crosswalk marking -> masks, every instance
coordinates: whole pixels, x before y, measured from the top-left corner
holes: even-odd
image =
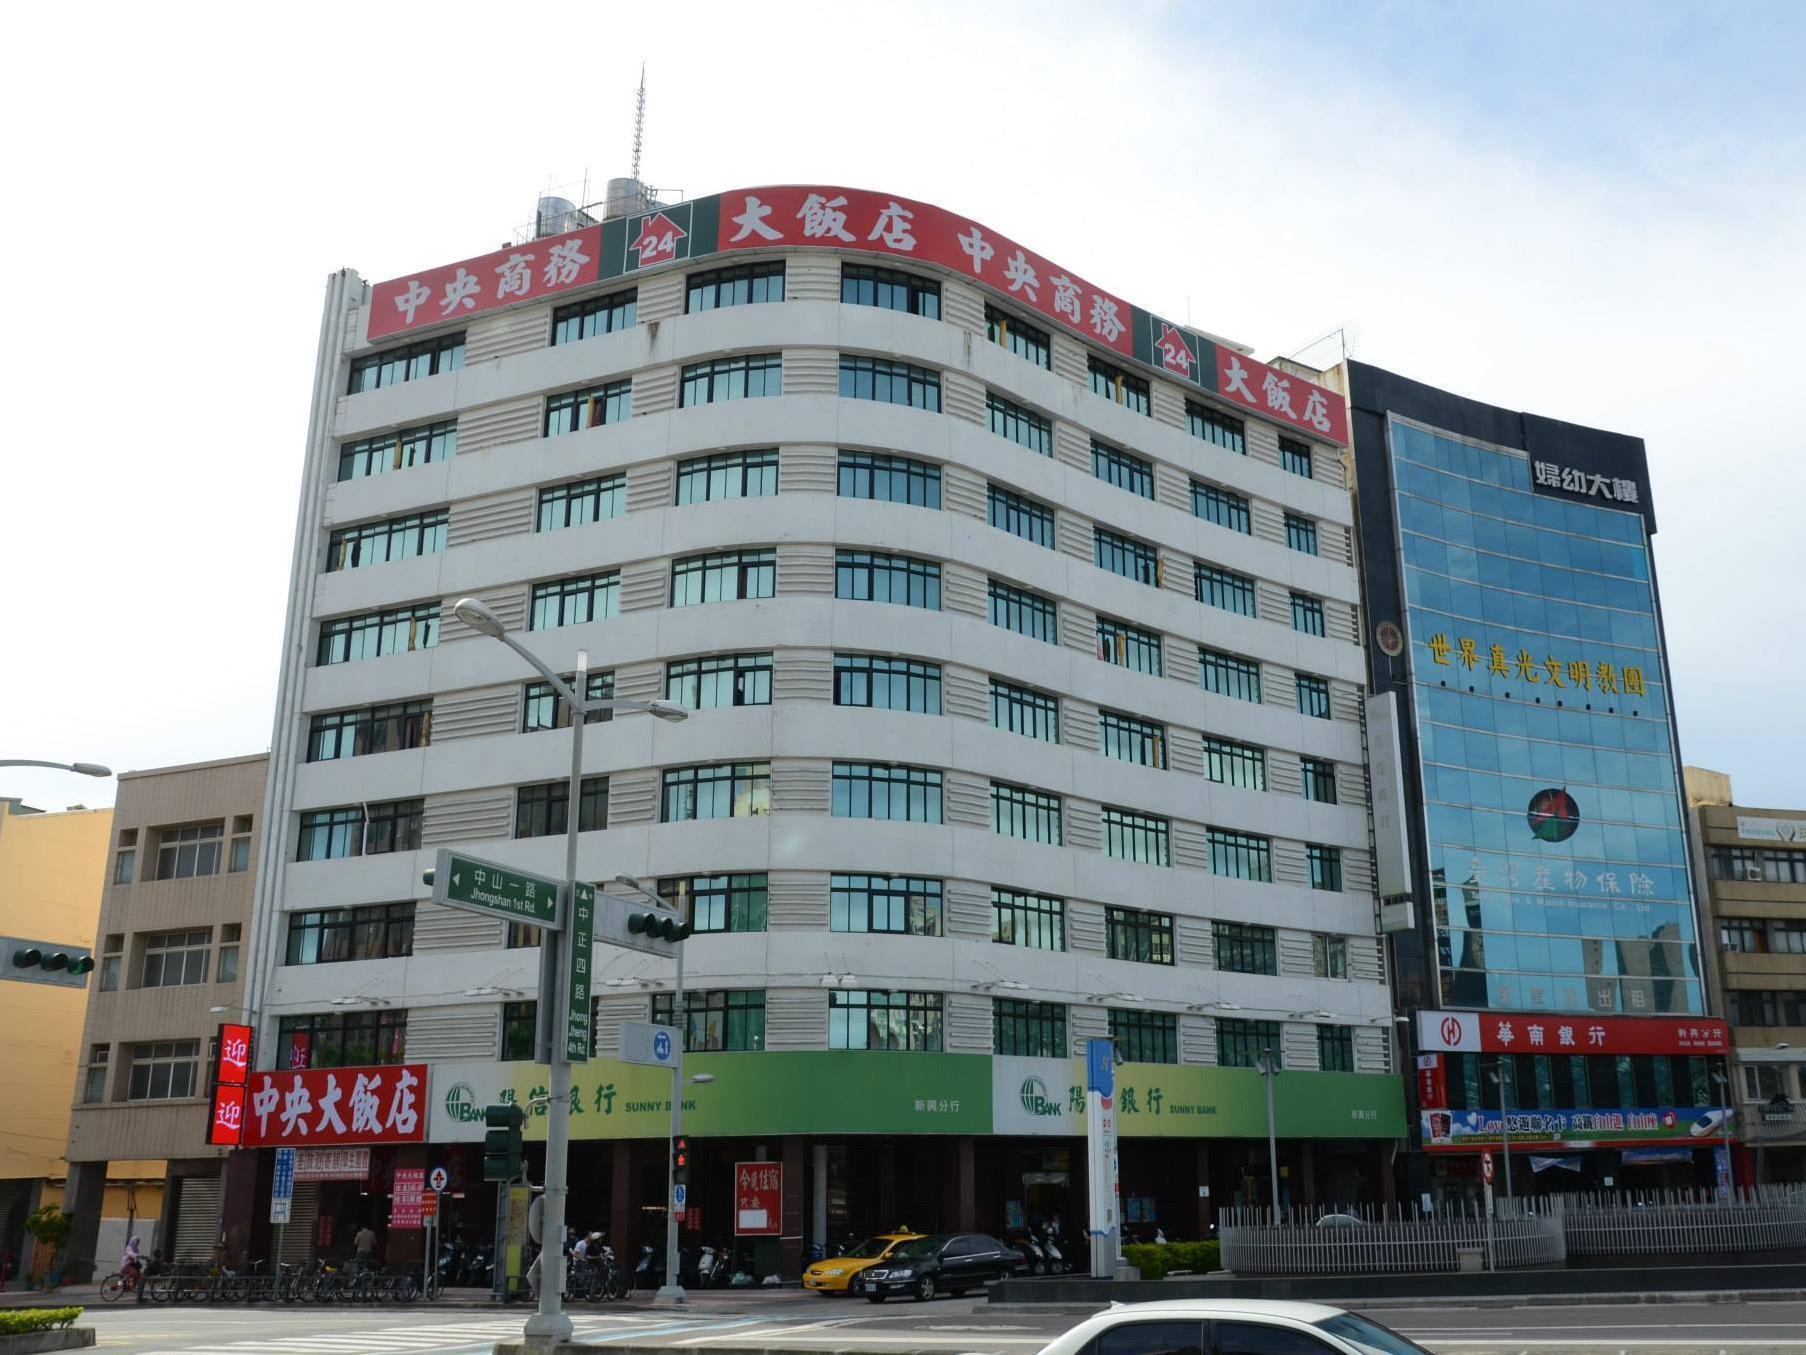
[[[145,1355],[428,1355],[432,1352],[456,1352],[520,1333],[525,1315],[521,1317],[283,1337],[270,1337],[205,1345],[188,1344],[149,1351]],[[686,1333],[719,1333],[769,1322],[758,1318],[714,1319],[700,1317],[685,1319],[622,1314],[574,1317],[573,1323],[578,1340],[599,1344]]]

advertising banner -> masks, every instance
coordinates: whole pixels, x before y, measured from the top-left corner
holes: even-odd
[[[295,1150],[294,1179],[301,1181],[362,1181],[368,1178],[370,1166],[370,1150],[366,1147],[343,1148],[300,1148]]]
[[[1619,1108],[1600,1110],[1510,1110],[1510,1136],[1514,1151],[1519,1146],[1582,1148],[1605,1145],[1678,1143],[1708,1146],[1723,1134],[1725,1112],[1721,1109],[1681,1108]],[[1424,1146],[1432,1150],[1474,1151],[1503,1143],[1500,1112],[1496,1109],[1477,1110],[1427,1110],[1420,1112]]]
[[[372,340],[493,310],[517,301],[538,300],[597,281],[602,229],[596,225],[377,284],[372,288],[368,336]]]
[[[222,1023],[217,1028],[214,1085],[243,1087],[247,1083],[251,1059],[252,1028],[246,1024]]]
[[[1447,1072],[1443,1055],[1431,1053],[1417,1055],[1417,1095],[1420,1108],[1425,1110],[1446,1108],[1447,1104]]]
[[[1701,1054],[1727,1052],[1730,1045],[1728,1027],[1723,1020],[1696,1016],[1677,1017],[1539,1016],[1516,1013],[1505,1015],[1470,1012],[1421,1011],[1418,1015],[1419,1046],[1427,1050],[1499,1053]]]
[[[425,1169],[417,1167],[398,1167],[393,1170],[390,1228],[423,1228],[422,1197],[425,1192]]]
[[[774,1162],[742,1162],[734,1164],[735,1220],[735,1236],[778,1236],[781,1230],[783,1164]]]
[[[215,1087],[212,1097],[208,1144],[218,1146],[239,1146],[243,1141],[243,1121],[247,1090],[243,1085],[230,1085],[222,1084]]]
[[[377,1144],[425,1142],[428,1119],[424,1102],[427,1086],[426,1064],[354,1068],[282,1070],[253,1072],[243,1144],[248,1147]]]

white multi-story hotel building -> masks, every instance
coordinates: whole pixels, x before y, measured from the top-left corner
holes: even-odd
[[[676,726],[633,714],[595,725],[587,738],[580,869],[597,882],[627,872],[689,901],[698,934],[685,944],[689,1047],[717,1080],[687,1093],[697,1161],[691,1220],[708,1237],[729,1232],[732,1161],[782,1163],[785,1247],[879,1225],[1009,1228],[1048,1214],[1083,1218],[1083,1118],[1070,1093],[1086,1037],[1116,1037],[1128,1222],[1195,1236],[1213,1204],[1267,1198],[1266,1111],[1257,1054],[1276,1053],[1283,1192],[1296,1201],[1386,1197],[1401,1110],[1372,871],[1362,720],[1363,663],[1341,396],[1120,300],[972,220],[884,193],[778,186],[644,210],[373,287],[349,271],[329,279],[299,512],[257,907],[260,1065],[428,1064],[429,1147],[394,1147],[390,1163],[475,1164],[481,1105],[544,1083],[528,1052],[538,968],[532,937],[425,901],[420,871],[447,844],[553,877],[562,873],[568,721],[509,650],[458,623],[452,601],[478,597],[560,672],[587,649],[595,691],[681,701],[693,715]],[[614,1062],[617,1023],[669,1012],[670,965],[606,947],[596,954],[597,1059],[577,1070],[572,1220],[632,1242],[663,1205],[665,1074]],[[322,1188],[314,1204],[342,1244],[386,1177],[375,1166],[359,1187]],[[473,1187],[448,1226],[486,1229],[490,1201]]]

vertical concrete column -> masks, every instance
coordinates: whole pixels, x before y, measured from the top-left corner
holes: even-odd
[[[1212,1200],[1206,1193],[1210,1188],[1210,1168],[1208,1140],[1200,1138],[1193,1141],[1194,1170],[1196,1203],[1195,1224],[1195,1235],[1199,1240],[1208,1236],[1213,1217]]]
[[[628,1249],[636,1245],[641,1240],[630,1235],[634,1216],[631,1199],[631,1161],[633,1140],[617,1139],[611,1144],[610,1241],[615,1250],[617,1262],[626,1265],[630,1270],[637,1261],[637,1253]]]
[[[1376,1172],[1379,1202],[1388,1209],[1397,1209],[1397,1185],[1393,1166],[1394,1146],[1390,1141],[1381,1140],[1374,1143],[1373,1150],[1376,1162]]]
[[[250,1259],[258,1210],[261,1159],[268,1155],[273,1174],[273,1156],[254,1149],[235,1149],[225,1158],[221,1173],[221,1234],[227,1255],[238,1261]],[[267,1206],[261,1216],[267,1221]]]
[[[875,1195],[877,1203],[877,1218],[873,1221],[876,1231],[889,1231],[899,1227],[904,1222],[897,1218],[895,1181],[896,1173],[896,1146],[888,1141],[879,1145],[876,1154],[875,1169],[877,1174]]]
[[[810,1224],[804,1243],[817,1242],[827,1248],[828,1164],[828,1145],[816,1143],[811,1150],[811,1171]]]
[[[1317,1201],[1313,1140],[1307,1138],[1297,1141],[1297,1172],[1300,1179],[1296,1183],[1296,1200],[1308,1209],[1314,1209]]]
[[[805,1140],[800,1135],[786,1135],[783,1141],[783,1179],[780,1240],[781,1244],[781,1273],[785,1279],[800,1278],[802,1269],[805,1190]]]
[[[975,1171],[973,1139],[967,1134],[948,1139],[944,1145],[946,1178],[944,1214],[948,1231],[968,1231],[975,1228]]]
[[[86,1283],[113,1270],[106,1258],[95,1257],[109,1165],[106,1161],[69,1163],[64,1208],[75,1217],[66,1250],[68,1279],[75,1283]],[[16,1268],[17,1275],[25,1273],[32,1243],[26,1235],[20,1264]]]

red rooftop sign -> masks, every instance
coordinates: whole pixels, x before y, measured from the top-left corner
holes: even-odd
[[[1697,1016],[1648,1017],[1545,1015],[1530,1013],[1492,1013],[1423,1011],[1418,1014],[1420,1049],[1462,1052],[1578,1054],[1722,1054],[1729,1050],[1728,1026],[1722,1020]]]
[[[1133,305],[986,226],[932,205],[873,191],[819,185],[779,185],[728,192],[656,209],[374,285],[367,334],[374,340],[459,320],[519,302],[541,300],[657,265],[737,251],[820,247],[937,264],[1083,338],[1219,398],[1328,442],[1348,443],[1345,406],[1339,396],[1313,383],[1253,359]]]
[[[355,1068],[271,1070],[252,1073],[242,1143],[248,1147],[286,1147],[416,1143],[426,1141],[426,1064]]]

